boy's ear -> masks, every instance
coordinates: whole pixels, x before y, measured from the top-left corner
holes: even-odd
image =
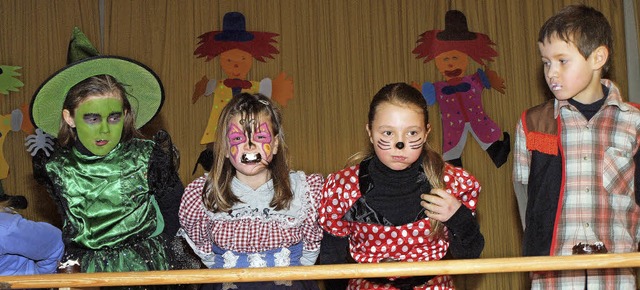
[[[72,128],[75,128],[75,123],[74,119],[71,115],[68,109],[64,109],[63,112],[62,111],[64,121]]]
[[[595,69],[601,69],[606,63],[608,59],[609,55],[609,51],[607,47],[603,46],[599,46],[592,52],[593,58],[593,64]]]

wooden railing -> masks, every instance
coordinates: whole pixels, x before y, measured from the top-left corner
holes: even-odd
[[[492,258],[468,260],[452,260],[425,262],[398,262],[374,264],[353,264],[306,266],[263,268],[183,270],[134,272],[115,272],[35,275],[29,276],[0,276],[0,289],[33,288],[62,288],[66,287],[85,288],[109,286],[158,285],[214,283],[223,282],[242,282],[288,280],[316,280],[367,277],[415,276],[421,275],[498,273],[555,270],[593,269],[602,268],[640,268],[640,253],[627,253],[625,254],[608,254],[543,257]]]

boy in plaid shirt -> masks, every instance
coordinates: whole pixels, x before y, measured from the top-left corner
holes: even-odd
[[[539,32],[538,45],[544,69],[545,81],[556,98],[524,111],[516,129],[513,176],[524,228],[523,255],[531,256],[634,252],[638,250],[640,211],[638,193],[638,172],[637,167],[640,125],[640,111],[624,102],[618,88],[612,81],[602,78],[609,68],[612,49],[611,27],[601,12],[583,5],[572,5],[563,9],[546,21]],[[531,274],[533,289],[636,289],[634,268],[536,272]]]

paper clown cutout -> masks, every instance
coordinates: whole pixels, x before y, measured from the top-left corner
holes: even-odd
[[[18,109],[13,110],[10,114],[0,115],[0,180],[4,180],[8,177],[10,170],[4,154],[4,144],[9,132],[15,132],[22,131],[30,134],[34,133],[34,128],[28,116],[28,106],[25,104]],[[11,207],[23,209],[27,207],[27,200],[22,196],[14,196],[6,194],[0,182],[0,201],[9,200]]]
[[[486,34],[472,32],[468,30],[466,17],[462,12],[455,10],[448,10],[445,16],[445,30],[429,30],[420,35],[417,46],[413,51],[417,58],[424,58],[424,63],[434,60],[436,66],[445,81],[425,82],[421,87],[422,92],[429,105],[438,102],[441,115],[443,135],[443,158],[448,162],[457,166],[463,166],[461,157],[467,137],[470,133],[487,153],[497,168],[506,162],[510,149],[510,137],[507,132],[503,132],[495,122],[484,111],[481,98],[483,90],[492,88],[504,94],[505,85],[503,79],[495,72],[486,67],[485,61],[491,61],[499,54],[493,49],[494,44]],[[485,65],[485,70],[479,69],[474,74],[467,74],[467,68],[470,58],[481,65]],[[502,134],[504,140],[499,140]]]
[[[255,60],[262,62],[280,52],[273,46],[277,33],[249,31],[246,30],[245,18],[243,14],[238,12],[227,12],[223,18],[223,31],[210,31],[199,36],[200,42],[194,53],[198,57],[206,57],[205,61],[209,61],[215,57],[219,57],[221,67],[227,78],[221,80],[209,79],[205,76],[196,84],[192,100],[193,104],[202,96],[213,95],[214,100],[207,126],[200,142],[202,144],[207,144],[215,142],[216,125],[222,109],[233,96],[241,92],[254,93],[261,93],[271,98],[282,106],[286,106],[287,101],[293,97],[293,81],[282,72],[274,79],[265,78],[260,81],[247,80],[247,76]]]
[[[16,77],[22,75],[16,71],[22,67],[12,66],[0,65],[0,93],[3,94],[8,95],[10,91],[17,92],[19,88],[25,85]]]

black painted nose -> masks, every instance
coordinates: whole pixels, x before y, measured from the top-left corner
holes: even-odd
[[[396,143],[395,147],[399,149],[403,149],[404,148],[404,144],[403,142],[400,142]]]

